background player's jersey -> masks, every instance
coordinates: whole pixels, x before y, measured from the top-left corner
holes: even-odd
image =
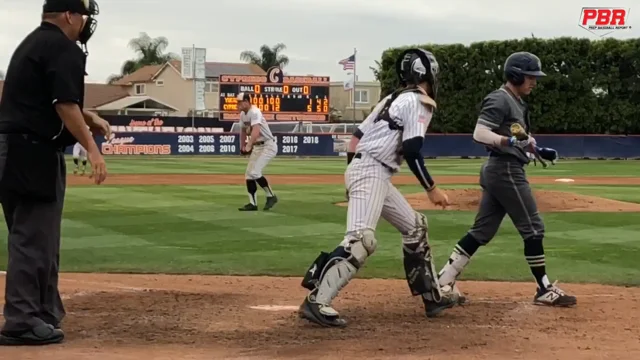
[[[483,99],[481,111],[477,122],[490,128],[493,132],[506,137],[511,137],[510,126],[514,123],[520,123],[529,133],[529,114],[527,106],[522,100],[517,98],[504,86],[490,93]],[[530,161],[525,150],[520,147],[515,146],[511,147],[500,147],[486,146],[489,151],[499,155],[508,155],[515,156],[517,159],[526,164]]]
[[[262,141],[275,140],[275,138],[271,132],[267,122],[263,116],[262,112],[254,105],[245,113],[243,112],[240,113],[240,126],[245,128],[249,128],[254,125],[259,125],[260,132],[257,141]],[[250,134],[250,129],[246,135],[249,136]]]
[[[356,153],[365,153],[395,170],[399,169],[403,159],[401,153],[403,141],[416,137],[424,137],[432,117],[432,113],[419,100],[419,95],[413,92],[408,92],[399,95],[391,105],[389,109],[390,118],[404,130],[391,130],[387,121],[382,120],[374,122],[385,103],[392,95],[388,96],[378,103],[372,112],[362,123],[358,128],[364,133],[356,148]]]

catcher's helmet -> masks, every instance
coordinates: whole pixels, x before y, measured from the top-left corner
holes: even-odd
[[[434,99],[436,98],[437,88],[437,77],[439,70],[439,65],[434,55],[430,52],[423,49],[414,48],[405,50],[396,61],[396,72],[402,86],[413,85],[417,85],[426,81],[430,86],[431,92],[429,95]]]
[[[535,55],[528,52],[517,52],[512,54],[506,59],[504,67],[504,73],[507,81],[517,86],[524,83],[525,76],[531,76],[542,77],[547,75],[541,71],[541,60]]]

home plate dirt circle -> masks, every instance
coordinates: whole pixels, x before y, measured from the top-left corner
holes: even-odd
[[[613,359],[640,359],[640,289],[593,285],[562,284],[561,286],[578,297],[578,307],[559,309],[531,305],[534,283],[477,282],[461,281],[459,285],[468,297],[468,304],[448,310],[438,318],[426,319],[420,299],[411,296],[405,280],[356,279],[346,287],[334,305],[349,323],[346,329],[320,328],[299,318],[296,311],[307,292],[300,285],[300,278],[209,276],[86,274],[63,274],[59,282],[68,312],[62,326],[67,336],[65,344],[44,349],[22,348],[0,348],[3,359],[36,359],[46,352],[47,360],[90,359],[94,360],[187,359],[512,359],[593,359],[605,357]],[[0,278],[0,286],[4,286],[4,278]]]

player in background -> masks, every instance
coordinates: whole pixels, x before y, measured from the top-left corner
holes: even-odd
[[[538,151],[542,158],[555,163],[558,155],[554,149],[538,147],[534,138],[530,136],[527,140],[518,141],[516,137],[511,135],[510,128],[512,124],[519,123],[528,133],[530,128],[529,112],[526,104],[521,98],[530,94],[537,82],[537,78],[547,75],[541,71],[541,63],[538,57],[528,52],[518,52],[510,55],[504,64],[504,72],[507,82],[498,89],[493,91],[484,98],[473,137],[476,142],[486,145],[490,154],[487,162],[483,164],[480,173],[480,184],[482,188],[482,196],[474,224],[456,245],[448,261],[439,274],[439,281],[443,288],[450,289],[463,299],[455,282],[479,247],[488,244],[496,234],[505,216],[508,215],[524,241],[524,254],[537,285],[537,290],[533,298],[534,304],[554,306],[576,306],[577,300],[549,282],[546,271],[543,243],[545,229],[523,167],[531,161],[528,152]]]
[[[267,165],[277,154],[277,144],[274,136],[271,132],[267,122],[262,113],[257,107],[250,102],[250,95],[246,93],[239,93],[237,97],[238,105],[240,111],[240,138],[241,154],[250,154],[249,159],[245,174],[247,191],[249,196],[249,203],[238,209],[241,211],[258,211],[256,194],[258,185],[263,189],[266,195],[266,203],[263,210],[269,210],[279,201],[271,188],[267,179],[263,176],[262,171]],[[245,145],[245,139],[249,137]]]
[[[81,175],[84,175],[86,171],[87,157],[87,152],[79,142],[74,145],[72,155],[73,159],[74,165],[73,175],[77,175],[79,170],[79,161],[82,161]]]
[[[436,106],[438,64],[432,53],[421,49],[408,49],[396,60],[396,70],[402,87],[382,100],[354,133],[350,142],[345,179],[348,200],[347,227],[343,240],[331,253],[321,252],[307,270],[301,285],[310,291],[300,307],[299,316],[320,325],[330,327],[342,327],[347,323],[332,306],[332,302],[342,288],[347,285],[377,248],[375,229],[381,216],[391,224],[402,234],[404,266],[409,287],[414,296],[420,295],[423,300],[427,317],[433,317],[444,309],[455,305],[459,299],[452,293],[446,295],[441,292],[432,258],[432,253],[428,237],[428,226],[426,216],[414,210],[400,192],[391,184],[391,178],[399,169],[404,158],[433,203],[444,207],[449,204],[447,195],[438,188],[426,168],[421,152],[425,134]]]

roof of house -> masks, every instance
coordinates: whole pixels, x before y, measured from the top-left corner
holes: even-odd
[[[149,101],[157,104],[154,105],[159,105],[159,108],[164,108],[169,109],[175,111],[179,110],[173,106],[156,99],[149,96],[133,96],[127,96],[109,103],[107,103],[97,107],[97,111],[114,110],[120,110],[139,103]]]
[[[238,63],[210,62],[205,62],[205,76],[208,78],[218,77],[224,74],[245,75],[263,75],[267,73],[258,66],[254,64]],[[118,85],[132,85],[133,83],[148,82],[153,80],[166,66],[171,66],[181,73],[182,62],[178,60],[172,60],[163,65],[149,65],[142,68],[131,74],[125,76],[113,84]]]
[[[149,65],[143,67],[132,73],[124,76],[124,77],[117,81],[113,82],[113,85],[130,85],[134,83],[146,82],[151,81],[156,74],[165,66],[163,65]]]
[[[124,87],[120,86],[95,83],[85,83],[84,106],[87,109],[92,109],[96,107],[128,96],[128,92]],[[0,97],[2,94],[2,90],[4,85],[4,81],[0,81]]]

